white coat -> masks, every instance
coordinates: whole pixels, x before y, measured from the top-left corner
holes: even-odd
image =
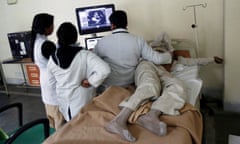
[[[47,40],[47,37],[44,35],[37,34],[36,37],[36,39],[34,45],[34,63],[38,66],[40,73],[40,81],[41,93],[42,99],[45,104],[54,105],[58,105],[57,99],[56,98],[56,94],[54,90],[49,86],[47,70],[47,67],[48,59],[45,58],[42,54],[42,47],[43,43]]]
[[[94,50],[94,52],[110,65],[111,69],[111,73],[107,79],[105,80],[103,85],[106,87],[113,85],[126,87],[130,84],[134,83],[134,76],[135,70],[141,59],[149,60],[150,61],[156,64],[167,64],[171,63],[171,57],[170,53],[166,52],[167,53],[160,53],[156,51],[153,50],[146,42],[143,38],[136,36],[132,34],[128,33],[126,29],[118,28],[120,29],[115,29],[111,35],[108,35],[99,40]]]
[[[81,108],[87,104],[95,95],[96,91],[96,87],[98,87],[110,73],[110,69],[107,63],[106,63],[100,58],[93,53],[85,50],[80,50],[75,56],[68,68],[64,69],[55,64],[51,56],[48,65],[49,81],[52,87],[56,89],[57,97],[58,103],[59,101],[59,106],[60,110],[64,116],[65,120],[69,121],[73,117],[79,112]],[[91,85],[91,87],[87,88],[80,86],[83,79],[87,79]],[[69,113],[71,113],[71,118],[69,114]]]

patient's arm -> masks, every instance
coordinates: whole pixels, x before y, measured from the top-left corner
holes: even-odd
[[[177,63],[178,63],[189,66],[196,65],[206,65],[210,63],[214,62],[218,64],[222,64],[223,63],[223,59],[217,56],[215,56],[211,58],[185,58],[181,56],[179,56],[178,59]]]
[[[177,62],[178,64],[182,64],[187,66],[200,65],[206,65],[210,63],[215,62],[215,60],[212,56],[212,58],[185,58],[181,56],[179,56]]]

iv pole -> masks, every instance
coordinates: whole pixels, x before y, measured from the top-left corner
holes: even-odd
[[[202,6],[200,7],[206,8],[207,4],[207,3],[203,4],[198,4],[192,5],[188,5],[184,7],[183,8],[184,11],[188,9],[189,8],[193,8],[194,14],[194,22],[191,26],[194,31],[195,40],[196,44],[196,57],[200,56],[199,55],[199,44],[198,39],[197,24],[196,11],[196,7]]]

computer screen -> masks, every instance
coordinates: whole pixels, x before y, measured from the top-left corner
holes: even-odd
[[[79,32],[80,35],[89,34],[95,34],[101,32],[110,31],[111,29],[111,24],[109,20],[109,17],[115,9],[114,5],[112,4],[106,4],[104,5],[92,6],[86,7],[76,8],[76,13],[78,26]]]
[[[24,31],[20,32],[8,33],[7,35],[9,42],[10,47],[13,59],[14,58],[26,58],[30,57],[30,53],[29,53],[31,49],[30,50],[31,36],[31,31]]]
[[[95,48],[95,46],[100,39],[103,37],[100,36],[98,37],[85,38],[85,42],[86,48],[87,50],[91,50]]]

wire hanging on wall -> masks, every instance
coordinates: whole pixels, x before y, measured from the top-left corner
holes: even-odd
[[[198,27],[197,23],[196,12],[196,7],[201,7],[205,8],[207,7],[207,3],[203,3],[205,4],[200,4],[188,5],[184,7],[183,8],[184,11],[188,9],[189,8],[193,8],[194,16],[193,14],[194,18],[194,22],[191,26],[194,32],[195,41],[196,45],[196,57],[200,56],[199,55],[199,45],[198,38],[197,25]]]

